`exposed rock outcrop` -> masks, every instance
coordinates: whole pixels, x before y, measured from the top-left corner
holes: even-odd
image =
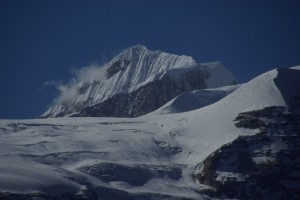
[[[294,102],[290,109],[283,107],[270,107],[260,110],[241,113],[236,119],[236,126],[243,128],[259,129],[259,134],[251,136],[241,136],[232,142],[223,146],[212,154],[201,164],[201,168],[199,173],[194,174],[194,177],[202,184],[212,187],[212,190],[204,191],[213,197],[224,198],[251,199],[300,199],[300,127],[299,99]]]

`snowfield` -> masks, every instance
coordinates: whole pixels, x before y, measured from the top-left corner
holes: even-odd
[[[0,190],[20,193],[30,193],[38,191],[54,194],[62,192],[69,192],[76,193],[85,188],[86,182],[94,186],[110,187],[123,190],[132,193],[140,192],[145,193],[151,192],[188,197],[195,197],[199,196],[193,191],[197,188],[189,176],[190,169],[185,161],[176,160],[176,154],[190,155],[186,150],[182,149],[175,136],[176,130],[166,130],[163,124],[158,120],[138,119],[90,118],[56,118],[41,120],[1,120],[1,135]],[[86,179],[82,184],[70,180],[71,178]],[[119,166],[119,171],[112,170]],[[123,177],[125,172],[129,176]],[[111,170],[105,169],[106,166]]]
[[[155,112],[142,117],[134,118],[59,118],[20,120],[0,120],[0,192],[26,193],[42,192],[53,195],[57,195],[68,192],[74,194],[84,193],[87,189],[97,193],[99,200],[104,191],[123,191],[118,193],[121,196],[126,193],[134,196],[143,194],[152,195],[161,195],[159,199],[185,198],[194,199],[210,199],[196,192],[203,188],[191,178],[191,173],[199,170],[197,166],[211,153],[224,144],[232,141],[240,135],[251,135],[257,132],[256,130],[237,128],[234,124],[234,119],[239,113],[259,109],[270,106],[287,106],[292,97],[300,94],[300,66],[287,69],[276,69],[261,75],[236,89],[226,96],[218,101],[195,110],[179,113],[171,113],[172,109],[166,116],[163,112]],[[163,108],[170,107],[173,101]],[[206,98],[215,96],[206,94]],[[184,101],[179,103],[184,106]]]

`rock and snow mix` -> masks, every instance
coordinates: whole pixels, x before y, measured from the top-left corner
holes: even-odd
[[[215,197],[221,197],[243,199],[299,199],[300,195],[300,179],[299,175],[300,169],[300,160],[299,156],[300,150],[300,113],[296,111],[300,109],[300,99],[299,97],[288,107],[273,106],[258,110],[242,113],[235,119],[237,127],[252,129],[258,129],[259,131],[256,135],[248,136],[241,136],[232,142],[224,145],[209,156],[201,164],[201,170],[194,175],[199,182],[214,188],[210,193]],[[273,119],[266,122],[265,124],[266,119]],[[201,192],[206,193],[210,191],[209,190]]]

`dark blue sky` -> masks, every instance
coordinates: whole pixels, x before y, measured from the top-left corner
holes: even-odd
[[[88,0],[0,0],[0,89],[1,93],[0,104],[0,118],[33,118],[40,115],[52,101],[57,93],[53,87],[43,86],[45,82],[54,80],[65,82],[71,78],[69,68],[79,68],[93,62],[101,63],[107,61],[123,49],[136,44],[143,44],[152,50],[161,50],[176,54],[183,54],[192,56],[199,62],[219,60],[223,62],[241,82],[245,82],[261,73],[276,67],[288,67],[300,64],[300,1],[284,0],[279,1],[271,0],[266,1],[262,0],[180,0]]]

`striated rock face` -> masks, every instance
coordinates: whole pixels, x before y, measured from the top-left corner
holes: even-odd
[[[151,82],[136,90],[128,94],[117,94],[110,98],[102,102],[90,107],[84,108],[78,113],[70,116],[80,116],[99,117],[103,116],[120,117],[136,117],[150,112],[158,108],[168,102],[169,100],[186,91],[206,88],[205,78],[209,75],[208,74],[200,70],[198,71],[189,71],[183,74],[177,81],[173,80],[166,74],[161,80]]]
[[[67,99],[60,97],[52,107],[41,116],[43,118],[51,117],[74,116],[103,116],[126,117],[134,117],[142,115],[155,110],[183,92],[202,89],[219,87],[229,85],[233,85],[238,82],[229,71],[219,62],[197,64],[190,56],[179,56],[158,51],[151,51],[142,45],[137,45],[122,52],[110,61],[110,62],[102,68],[105,69],[105,78],[86,81],[80,81],[69,89],[73,91]]]
[[[260,110],[242,113],[236,118],[237,122],[235,126],[243,128],[257,129],[261,132],[252,136],[241,136],[232,142],[223,146],[208,157],[202,164],[200,172],[193,175],[199,182],[215,189],[213,190],[204,191],[214,197],[221,198],[254,199],[300,199],[300,142],[300,111],[299,113],[300,102],[298,98],[289,109],[282,107],[270,107]]]
[[[130,64],[130,60],[122,59],[119,60],[115,62],[106,70],[108,78],[110,78],[117,73],[122,70],[126,70],[127,66]]]

